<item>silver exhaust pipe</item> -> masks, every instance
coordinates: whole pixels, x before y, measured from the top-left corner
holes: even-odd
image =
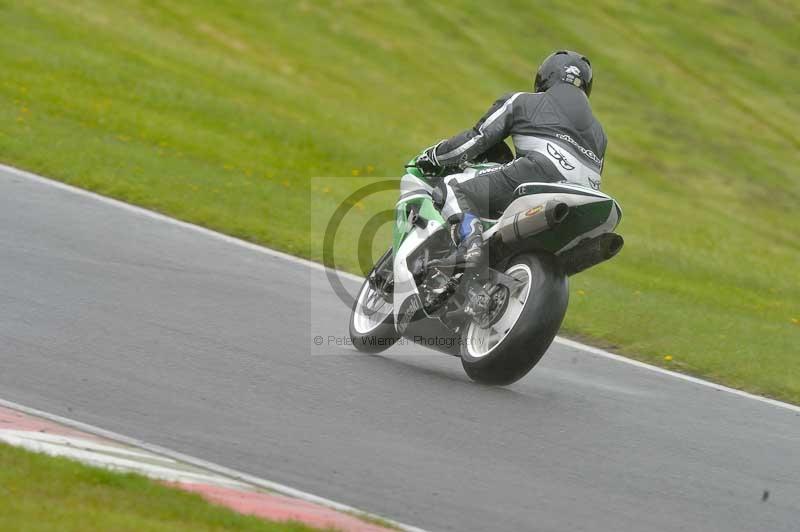
[[[504,244],[508,244],[525,239],[552,228],[563,222],[568,216],[571,208],[564,201],[550,200],[542,205],[534,206],[524,211],[519,212],[510,217],[501,219],[498,231]]]
[[[550,200],[545,207],[545,215],[551,228],[561,223],[566,219],[570,212],[569,206],[565,203],[554,200]]]

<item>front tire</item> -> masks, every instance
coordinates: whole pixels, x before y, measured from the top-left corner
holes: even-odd
[[[349,335],[354,346],[357,350],[367,353],[378,353],[387,349],[396,343],[400,336],[395,330],[393,312],[393,306],[382,293],[371,286],[369,280],[374,272],[374,268],[363,283],[355,300],[351,313],[349,323]],[[391,261],[391,248],[377,263],[376,267],[387,260]]]
[[[521,281],[522,285],[510,290],[506,305],[501,316],[491,325],[482,328],[472,320],[463,327],[461,350],[462,365],[469,376],[477,382],[493,385],[507,385],[519,380],[533,368],[547,350],[558,331],[565,315],[568,302],[568,283],[566,275],[562,272],[554,255],[527,253],[516,256],[509,264],[505,273]]]

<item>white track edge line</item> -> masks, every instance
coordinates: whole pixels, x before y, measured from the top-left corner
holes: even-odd
[[[306,266],[310,268],[322,271],[330,271],[338,275],[360,283],[364,278],[347,272],[328,268],[319,263],[282,252],[241,239],[212,230],[202,226],[180,220],[145,208],[134,205],[84,189],[22,170],[0,163],[0,170],[41,184],[66,191],[81,196],[91,198],[102,203],[114,206],[126,211],[149,218],[195,231],[215,239],[239,246],[263,254]]]
[[[565,346],[584,351],[594,355],[665,375],[696,384],[742,397],[754,400],[774,406],[800,413],[800,406],[754,394],[708,381],[702,379],[635,360],[597,348],[589,346],[573,340],[557,336],[555,342]]]
[[[347,272],[330,269],[318,263],[291,255],[211,230],[207,228],[174,218],[61,182],[6,165],[0,163],[0,169],[17,176],[99,201],[133,213],[202,233],[207,236],[274,257],[322,271],[329,271],[342,277],[360,283],[364,278]],[[611,360],[631,365],[692,383],[800,413],[800,406],[739,390],[635,360],[558,336],[554,340],[560,344]]]
[[[219,475],[272,491],[277,493],[323,506],[342,512],[351,514],[356,517],[363,516],[380,520],[407,532],[428,532],[423,529],[395,521],[391,519],[321,497],[278,483],[264,479],[160,446],[110,431],[82,422],[33,408],[0,398],[0,406],[21,412],[33,416],[45,419],[104,438],[135,447],[219,474]]]

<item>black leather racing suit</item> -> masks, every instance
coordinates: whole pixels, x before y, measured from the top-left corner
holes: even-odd
[[[495,219],[512,202],[514,190],[522,183],[534,181],[555,182],[568,182],[599,189],[607,139],[602,127],[593,115],[587,96],[579,89],[569,84],[558,84],[543,93],[512,93],[499,98],[473,128],[441,142],[428,152],[432,160],[440,166],[454,166],[473,159],[511,135],[517,158],[504,166],[479,172],[473,176],[466,174],[454,174],[445,179],[446,195],[442,215],[454,222],[466,212]]]

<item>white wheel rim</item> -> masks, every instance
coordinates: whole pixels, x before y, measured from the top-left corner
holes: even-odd
[[[393,308],[392,304],[385,301],[378,291],[372,289],[368,281],[364,281],[353,314],[353,325],[355,330],[360,334],[369,334],[382,324],[392,312]]]
[[[510,291],[507,305],[501,316],[494,324],[485,328],[481,327],[474,322],[470,322],[466,335],[466,348],[469,356],[476,359],[487,356],[502,343],[519,320],[529,295],[532,282],[532,271],[526,264],[517,264],[510,267],[505,273],[522,282],[521,284]]]

